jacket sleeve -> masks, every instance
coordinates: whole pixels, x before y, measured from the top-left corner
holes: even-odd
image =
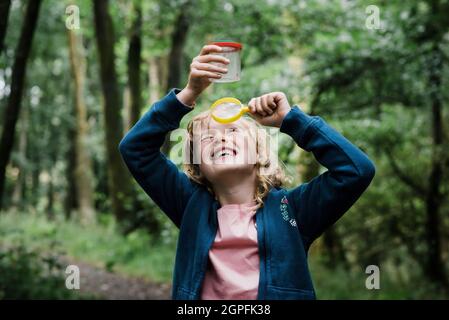
[[[184,105],[177,99],[176,94],[180,90],[174,89],[167,94],[164,98],[154,104],[150,109],[134,126],[125,136],[120,143],[119,150],[129,170],[139,184],[168,217],[179,227],[181,223],[183,211],[196,186],[177,166],[163,155],[160,150],[164,142],[166,134],[170,131],[178,128],[182,117],[193,109]]]
[[[356,201],[366,189],[374,177],[375,167],[371,160],[358,148],[330,126],[321,118],[317,116],[309,116],[295,105],[284,119],[281,126],[280,131],[291,136],[300,147],[308,152],[312,152],[317,161],[329,170],[310,181],[288,191],[287,197],[295,212],[298,227],[305,241],[306,248],[330,226],[336,222]]]

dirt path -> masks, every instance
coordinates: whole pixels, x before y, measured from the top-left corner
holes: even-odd
[[[103,269],[84,262],[76,261],[66,258],[66,263],[77,265],[80,270],[80,293],[83,294],[93,295],[101,299],[112,300],[146,300],[150,299],[155,300],[170,299],[171,289],[170,284],[164,284],[154,283],[142,278],[133,277],[129,277],[116,273],[109,272]]]

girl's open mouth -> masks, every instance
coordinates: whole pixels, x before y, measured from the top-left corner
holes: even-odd
[[[215,160],[218,159],[226,157],[234,157],[237,155],[237,151],[235,149],[226,147],[222,147],[215,150],[212,155],[211,158]]]

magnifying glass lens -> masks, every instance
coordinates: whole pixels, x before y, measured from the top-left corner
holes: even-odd
[[[240,113],[241,109],[241,106],[234,103],[232,103],[226,102],[228,103],[223,103],[218,105],[214,108],[213,113],[216,117],[223,119],[227,119],[232,117]]]

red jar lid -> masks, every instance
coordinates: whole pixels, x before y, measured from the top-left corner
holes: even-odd
[[[223,47],[231,47],[236,48],[240,50],[242,47],[242,45],[240,43],[236,42],[213,42],[212,44]]]

